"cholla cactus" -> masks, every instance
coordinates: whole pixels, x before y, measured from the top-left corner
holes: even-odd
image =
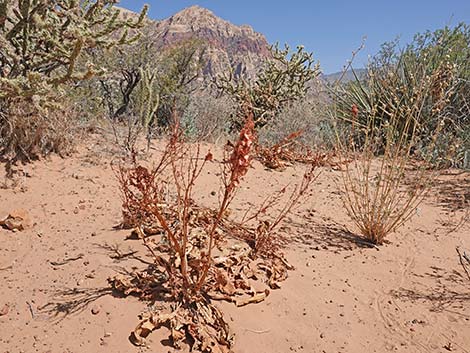
[[[303,46],[298,46],[296,51],[292,53],[287,45],[282,50],[276,45],[271,48],[272,58],[258,74],[256,79],[252,81],[248,81],[241,77],[235,77],[232,72],[229,76],[218,77],[215,81],[215,84],[218,89],[232,97],[239,106],[239,113],[237,118],[234,122],[235,128],[240,128],[242,122],[238,117],[245,117],[246,107],[253,111],[255,126],[258,128],[270,123],[281,110],[290,103],[304,97],[308,90],[308,83],[318,76],[320,72],[319,64],[314,61],[312,54],[305,51]]]
[[[33,97],[44,87],[55,88],[65,83],[78,81],[89,78],[96,74],[99,70],[91,65],[82,70],[77,69],[78,60],[82,52],[92,50],[99,47],[110,47],[131,42],[138,38],[138,33],[129,38],[129,30],[136,29],[140,26],[146,14],[147,6],[136,20],[123,20],[118,9],[112,8],[117,0],[16,0],[0,0],[0,45],[2,49],[0,56],[0,98],[20,96]],[[38,87],[37,82],[33,82],[40,75],[41,87]]]
[[[143,127],[148,130],[156,114],[160,104],[160,94],[156,86],[156,82],[157,76],[156,70],[148,68],[144,69],[140,68],[140,75],[141,79],[140,84],[140,94],[138,95],[139,105],[138,109],[141,122]]]

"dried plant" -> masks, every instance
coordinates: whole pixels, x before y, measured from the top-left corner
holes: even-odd
[[[431,186],[435,174],[428,170],[430,157],[421,153],[417,156],[415,152],[418,148],[422,139],[420,135],[420,122],[430,95],[436,85],[445,87],[439,68],[429,75],[423,74],[419,66],[407,67],[406,75],[413,77],[421,77],[420,82],[416,82],[411,91],[404,93],[403,87],[396,84],[396,75],[403,74],[398,70],[389,72],[390,81],[381,81],[381,88],[384,94],[379,96],[366,96],[370,108],[363,110],[359,104],[354,104],[346,111],[343,104],[339,104],[340,116],[346,118],[351,124],[352,137],[346,140],[338,138],[342,153],[354,153],[356,158],[351,164],[347,164],[343,174],[344,202],[346,209],[362,235],[374,244],[382,244],[387,236],[395,231],[413,216]],[[348,99],[354,102],[360,93],[367,94],[367,87],[372,87],[376,84],[374,76],[370,75],[367,82],[356,81],[354,85],[358,89],[342,91],[349,98],[341,98],[341,103]],[[427,139],[435,142],[442,125],[441,123]],[[446,92],[442,92],[440,99],[435,101],[434,109],[439,110],[440,103],[446,100]],[[415,160],[419,155],[419,161]]]
[[[328,166],[339,169],[342,164],[348,161],[340,161],[336,158],[337,154],[334,150],[318,151],[314,151],[298,141],[298,138],[304,133],[300,130],[290,134],[279,142],[271,146],[266,147],[258,145],[256,151],[256,157],[264,166],[270,169],[284,170],[286,166],[295,163],[300,163],[314,165],[317,167],[324,166]]]
[[[176,348],[186,341],[194,350],[204,352],[229,352],[233,337],[220,311],[212,304],[210,300],[226,300],[240,306],[263,301],[269,293],[269,289],[255,291],[249,280],[265,278],[270,289],[279,288],[279,282],[287,278],[287,269],[291,268],[282,255],[280,238],[274,235],[275,230],[300,199],[307,196],[310,186],[315,177],[314,167],[306,173],[301,184],[293,187],[292,194],[287,193],[287,187],[261,204],[260,210],[251,216],[246,215],[240,223],[228,219],[228,210],[242,180],[249,170],[255,141],[253,116],[248,112],[246,120],[235,144],[227,143],[221,174],[222,190],[219,207],[212,209],[198,206],[193,197],[196,181],[207,163],[214,161],[211,152],[203,154],[199,145],[185,143],[177,117],[173,115],[173,131],[168,143],[157,165],[150,169],[136,164],[132,168],[119,167],[116,171],[123,198],[123,214],[125,226],[133,227],[146,246],[154,260],[154,266],[130,279],[120,276],[110,279],[112,286],[127,295],[134,294],[144,299],[157,300],[163,298],[172,305],[162,308],[159,312],[144,314],[132,335],[133,342],[137,345],[145,345],[145,337],[153,330],[166,324],[171,330],[171,340]],[[282,203],[277,216],[266,219],[266,210]],[[156,244],[149,234],[160,234],[160,241]]]
[[[4,112],[0,112],[0,154],[6,162],[7,172],[18,161],[24,162],[33,160],[51,153],[57,153],[63,156],[67,155],[72,149],[73,142],[76,137],[79,130],[79,121],[77,113],[70,106],[66,106],[46,112],[34,105],[27,99],[19,97],[14,99],[10,99],[8,109]]]

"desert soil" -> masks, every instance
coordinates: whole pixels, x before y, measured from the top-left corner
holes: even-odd
[[[438,183],[407,225],[389,237],[389,243],[377,249],[366,246],[345,229],[355,230],[344,210],[336,182],[341,172],[322,167],[310,198],[288,218],[282,231],[292,240],[285,252],[294,269],[280,289],[272,291],[265,302],[240,308],[228,303],[219,303],[236,335],[234,353],[343,352],[470,352],[470,283],[459,261],[456,246],[470,253],[470,221],[464,223],[470,197],[470,175],[451,170],[443,171]],[[121,221],[121,203],[117,183],[110,165],[111,157],[100,139],[92,139],[69,158],[54,156],[21,168],[17,185],[5,185],[0,191],[0,212],[5,213],[24,208],[31,220],[31,228],[16,232],[0,228],[0,352],[177,352],[166,344],[167,332],[163,329],[150,335],[147,348],[134,347],[129,341],[129,334],[139,322],[138,315],[148,307],[134,297],[123,298],[110,293],[107,277],[144,268],[151,259],[138,240],[128,239],[130,231],[113,229]],[[282,172],[268,171],[255,161],[232,208],[236,213],[253,206],[267,194],[297,180],[302,174],[303,166],[291,166]],[[198,202],[208,205],[217,203],[217,158],[202,177],[197,194]],[[161,146],[157,142],[151,150],[156,154]]]

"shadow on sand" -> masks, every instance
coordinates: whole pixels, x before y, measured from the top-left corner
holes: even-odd
[[[312,222],[308,222],[308,226],[306,228],[304,224],[298,225],[297,230],[298,235],[295,237],[295,241],[311,247],[313,246],[316,250],[325,249],[323,250],[342,251],[348,251],[356,249],[378,249],[378,247],[372,243],[357,235],[338,224],[326,223],[320,224]]]
[[[401,288],[390,293],[395,297],[401,300],[407,300],[413,302],[422,302],[430,305],[429,310],[433,312],[441,312],[446,311],[455,313],[468,318],[470,317],[470,292],[470,282],[465,273],[460,272],[456,270],[449,271],[445,269],[434,266],[430,268],[431,271],[417,277],[430,278],[435,281],[435,285],[429,289],[422,290],[418,289]]]

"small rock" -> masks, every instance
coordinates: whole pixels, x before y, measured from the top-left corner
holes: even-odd
[[[9,306],[10,305],[6,304],[1,308],[3,309],[0,309],[0,317],[3,316],[7,315],[9,312]]]
[[[210,194],[212,195],[210,196],[216,196],[217,193],[214,191],[213,190]]]
[[[27,228],[31,226],[30,218],[29,217],[28,212],[22,209],[18,209],[11,211],[8,215],[4,215],[0,217],[0,225],[12,231],[22,231]]]
[[[99,306],[95,306],[91,309],[91,313],[94,315],[96,315],[100,313],[100,308]]]

